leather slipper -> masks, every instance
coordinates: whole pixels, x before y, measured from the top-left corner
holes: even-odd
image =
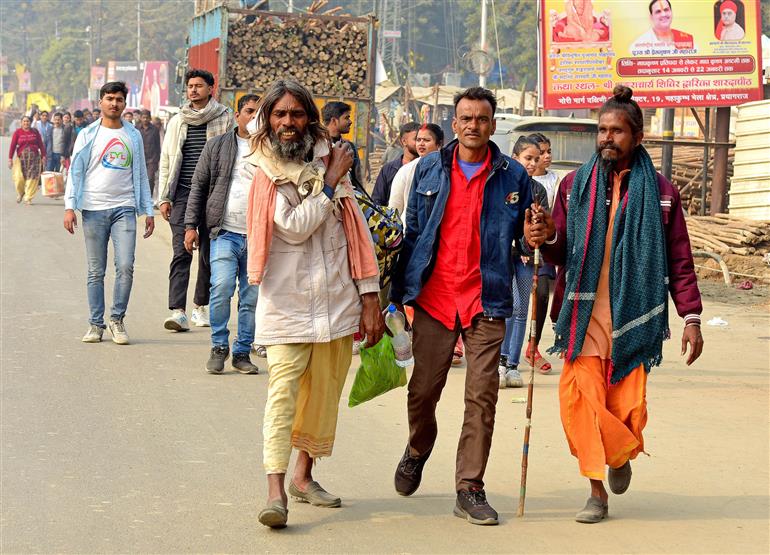
[[[276,500],[271,502],[259,513],[258,518],[260,523],[271,528],[278,529],[286,527],[288,518],[288,510],[281,500]]]
[[[623,494],[629,487],[632,475],[632,471],[630,461],[626,461],[625,464],[618,468],[609,468],[608,477],[608,481],[610,489],[614,494]]]
[[[575,520],[579,523],[589,523],[587,524],[597,523],[608,516],[608,504],[597,497],[592,496],[587,501],[586,505],[581,511],[577,513]]]
[[[329,493],[321,487],[319,483],[315,481],[311,481],[304,492],[299,489],[292,481],[288,489],[289,494],[298,501],[308,503],[315,506],[332,508],[341,507],[341,499]]]

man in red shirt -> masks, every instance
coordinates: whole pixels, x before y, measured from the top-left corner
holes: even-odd
[[[457,499],[454,514],[474,524],[498,524],[498,515],[486,500],[483,478],[491,444],[498,391],[497,365],[505,329],[505,318],[512,314],[512,240],[522,241],[525,211],[532,203],[530,179],[522,166],[503,154],[490,138],[494,132],[496,100],[492,91],[475,86],[456,95],[453,128],[458,138],[440,150],[421,158],[416,168],[406,214],[406,233],[391,291],[392,301],[414,306],[413,339],[414,369],[408,388],[409,441],[395,474],[395,488],[400,495],[411,495],[419,487],[423,467],[431,453],[437,434],[435,411],[451,364],[455,342],[461,335],[466,348],[467,367],[465,393],[465,415],[457,453],[456,474]]]

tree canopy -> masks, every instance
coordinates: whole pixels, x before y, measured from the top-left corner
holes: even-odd
[[[5,0],[0,3],[0,33],[2,37],[3,52],[11,68],[17,63],[24,64],[31,73],[34,88],[53,94],[60,101],[66,103],[86,96],[91,65],[106,65],[109,60],[132,61],[137,58],[137,5],[139,5],[141,60],[167,60],[174,64],[184,56],[185,39],[194,10],[194,0],[40,0]]]

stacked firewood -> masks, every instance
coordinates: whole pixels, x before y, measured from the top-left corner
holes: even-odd
[[[384,146],[376,146],[370,154],[369,159],[369,189],[372,189],[383,165],[383,160],[386,149]]]
[[[717,214],[713,216],[691,216],[687,218],[687,223],[692,250],[704,250],[722,255],[727,254],[750,255],[754,254],[763,255],[770,252],[770,221],[757,221],[740,218],[726,214]]]
[[[672,182],[679,190],[682,201],[682,205],[688,214],[700,214],[701,194],[703,178],[703,147],[675,146],[672,167]],[[710,207],[711,187],[711,178],[713,174],[713,147],[710,152],[711,158],[708,163],[707,169],[706,192],[706,208]],[[648,147],[654,166],[660,170],[661,164],[661,149],[656,145]],[[728,163],[727,174],[729,179],[733,173],[732,162],[733,158],[732,149],[728,155]]]
[[[307,87],[316,95],[364,98],[369,98],[368,75],[367,25],[363,22],[350,22],[311,16],[274,16],[260,15],[250,22],[248,16],[231,22],[228,35],[227,76],[226,86],[254,90],[263,90],[273,81],[280,78],[294,78]]]

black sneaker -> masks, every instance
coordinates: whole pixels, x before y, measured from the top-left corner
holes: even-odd
[[[398,494],[404,496],[408,496],[414,493],[418,488],[421,482],[423,468],[431,453],[432,449],[422,456],[414,457],[410,456],[409,451],[409,446],[407,445],[405,452],[400,461],[395,474],[395,488]]]
[[[232,366],[241,373],[246,374],[258,374],[259,372],[258,367],[251,362],[250,357],[248,353],[234,353],[232,360]]]
[[[211,349],[210,357],[206,364],[206,372],[213,374],[223,374],[225,362],[229,356],[229,347],[225,346],[216,346]]]
[[[464,518],[470,523],[480,525],[496,525],[499,523],[498,518],[498,513],[491,507],[487,501],[485,491],[481,488],[472,488],[468,490],[462,490],[457,493],[456,505],[453,512],[457,517]]]

